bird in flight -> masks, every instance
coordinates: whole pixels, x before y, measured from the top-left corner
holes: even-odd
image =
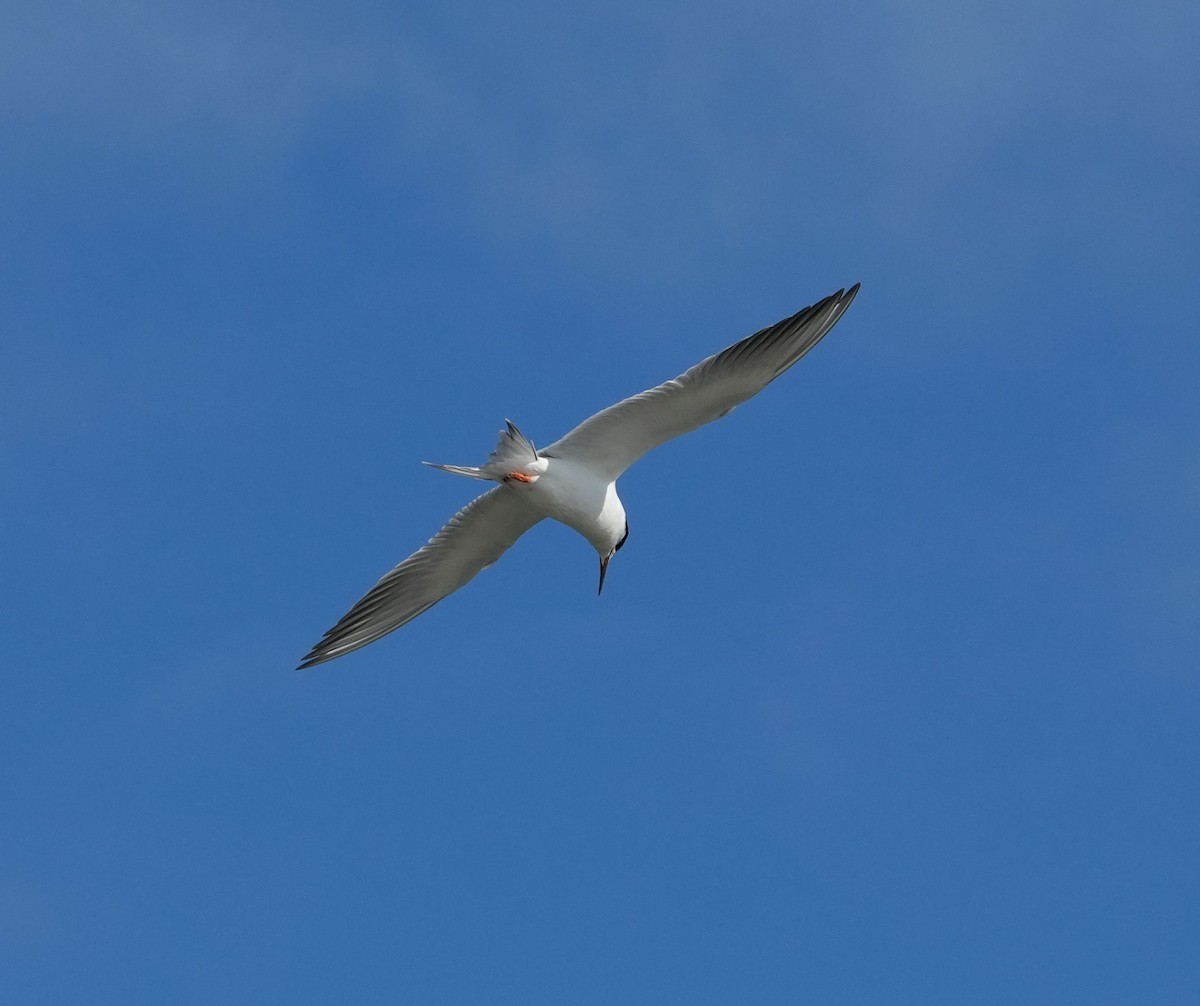
[[[509,420],[497,446],[482,466],[430,465],[435,468],[479,480],[499,483],[459,511],[426,545],[386,574],[306,655],[298,668],[304,669],[347,654],[406,624],[495,562],[519,537],[544,518],[556,519],[582,534],[599,554],[599,586],[602,591],[609,562],[629,537],[628,521],[615,482],[628,467],[653,448],[729,413],[791,367],[831,330],[859,291],[858,283],[748,337],[672,379],[596,413],[553,444],[539,451]]]

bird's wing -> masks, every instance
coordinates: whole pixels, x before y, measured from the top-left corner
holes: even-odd
[[[587,419],[540,454],[579,460],[614,479],[642,455],[669,440],[720,417],[754,395],[799,360],[810,349],[826,335],[848,307],[859,289],[858,283],[847,291],[840,291],[702,361],[678,377],[618,403]]]
[[[542,518],[507,486],[499,486],[482,495],[458,512],[426,545],[386,574],[313,648],[298,666],[302,669],[339,657],[367,644],[400,627],[472,579],[476,574],[494,562],[523,534]]]

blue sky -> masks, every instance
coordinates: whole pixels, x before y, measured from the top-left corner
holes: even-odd
[[[835,4],[147,4],[24,4],[0,14],[0,458],[3,663],[0,702],[0,988],[16,1003],[1197,1002],[1200,928],[1200,557],[1200,283],[1200,14],[1189,4]],[[476,488],[417,462],[479,463],[506,415],[543,445],[598,408],[671,376],[752,331],[857,280],[863,292],[830,337],[795,369],[729,418],[662,449],[621,480],[633,532],[597,600],[594,552],[566,528],[542,525],[466,589],[370,648],[311,672],[291,667],[377,576],[422,543]]]

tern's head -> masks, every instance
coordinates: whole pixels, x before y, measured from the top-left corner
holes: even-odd
[[[611,559],[622,547],[627,541],[629,534],[628,520],[626,520],[623,532],[620,537],[611,548],[606,550],[602,547],[598,547],[597,550],[600,557],[600,573],[598,594],[602,591],[608,564]]]

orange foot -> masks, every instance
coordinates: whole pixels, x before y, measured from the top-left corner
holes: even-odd
[[[516,471],[508,473],[505,477],[505,481],[511,480],[515,480],[523,483],[532,484],[533,480],[531,477],[521,472]]]

